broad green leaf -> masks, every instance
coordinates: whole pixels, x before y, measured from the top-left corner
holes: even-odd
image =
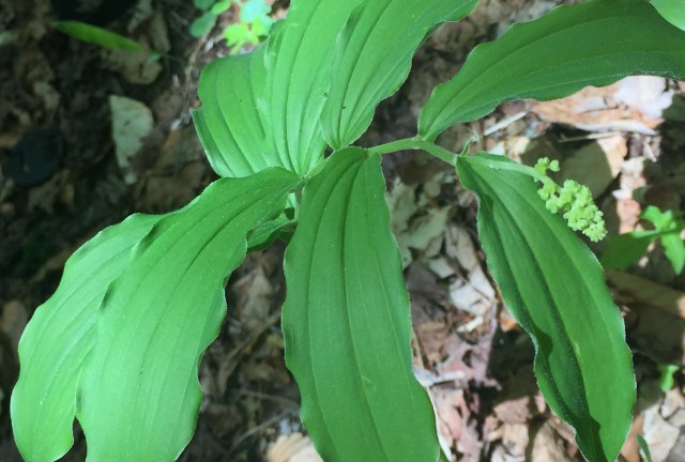
[[[459,19],[474,7],[478,0],[428,0],[420,2],[413,0],[298,0],[292,2],[287,18],[275,27],[271,37],[259,49],[247,56],[225,58],[211,63],[202,73],[198,90],[203,105],[195,114],[196,127],[213,168],[220,176],[244,176],[269,166],[279,166],[305,176],[320,162],[326,145],[321,124],[323,119],[327,139],[338,148],[356,140],[368,126],[375,106],[395,91],[406,77],[413,52],[431,29],[442,21]]]
[[[615,236],[610,238],[608,245],[601,258],[601,262],[605,269],[617,269],[621,270],[626,268],[637,262],[646,252],[649,246],[661,233],[657,231],[636,231]]]
[[[457,170],[464,186],[474,191],[479,198],[478,229],[489,267],[501,290],[505,303],[521,325],[531,336],[536,349],[535,370],[539,386],[551,408],[575,429],[578,446],[590,462],[613,462],[625,439],[632,420],[632,410],[635,400],[635,384],[630,353],[625,341],[623,321],[604,282],[604,276],[597,260],[588,248],[564,223],[562,218],[547,211],[543,201],[538,197],[533,178],[507,169],[510,160],[501,156],[480,154],[473,157],[458,157]]]
[[[685,30],[685,0],[652,0],[651,4],[655,7],[664,18],[674,25],[682,30]]]
[[[395,93],[407,78],[415,51],[432,29],[442,22],[460,20],[471,12],[479,0],[375,0],[360,4],[353,12],[337,40],[335,49],[331,84],[322,118],[322,128],[327,142],[335,149],[341,149],[359,138],[369,127],[376,107],[379,102]]]
[[[121,275],[130,263],[132,249],[147,234],[162,216],[133,215],[120,224],[105,229],[85,244],[70,257],[65,266],[63,277],[55,294],[35,312],[19,343],[20,373],[18,382],[12,394],[11,409],[14,438],[26,462],[55,461],[66,453],[73,444],[72,426],[76,407],[78,378],[83,363],[95,343],[95,317],[98,308],[102,303],[110,283]]]
[[[667,22],[650,4],[641,0],[589,0],[578,4],[558,7],[538,20],[528,23],[516,24],[499,39],[475,48],[462,68],[454,78],[436,88],[420,115],[419,132],[421,138],[432,140],[450,125],[472,121],[485,116],[503,101],[518,98],[530,98],[548,100],[567,96],[589,85],[600,86],[607,85],[629,75],[652,75],[685,80],[685,33]]]
[[[127,460],[133,462],[174,461],[191,438],[201,397],[197,374],[199,355],[216,336],[226,310],[223,288],[228,275],[243,260],[248,232],[282,212],[288,195],[299,181],[295,175],[281,170],[268,170],[248,178],[221,180],[208,187],[198,199],[179,211],[159,217],[136,216],[103,232],[72,257],[59,290],[37,313],[20,342],[21,374],[12,399],[13,422],[18,445],[26,460],[32,462],[52,461],[61,456],[72,444],[71,429],[74,411],[85,432],[89,451],[88,460],[103,462]]]
[[[267,146],[267,131],[261,120],[257,107],[257,102],[266,80],[263,58],[265,48],[261,47],[253,53],[215,60],[202,71],[198,88],[199,97],[202,102],[202,108],[193,112],[195,126],[213,170],[221,177],[240,177],[249,175],[275,165],[281,164],[288,169],[293,169],[289,161],[281,162],[278,157],[273,157]]]
[[[132,52],[140,52],[149,51],[146,47],[135,41],[126,37],[86,23],[75,21],[60,21],[55,23],[55,27],[60,31],[72,37],[85,42],[98,45],[108,49]]]
[[[302,420],[312,437],[318,452],[326,462],[355,461],[435,462],[439,455],[434,416],[426,393],[413,376],[410,344],[411,326],[408,295],[404,283],[398,249],[390,229],[388,209],[384,198],[385,182],[380,167],[380,158],[356,147],[334,153],[322,170],[305,186],[297,230],[286,252],[285,267],[288,290],[282,316],[287,364],[295,377],[302,394]]]
[[[270,38],[256,50],[249,54],[216,60],[204,69],[201,75],[198,91],[202,106],[194,114],[195,125],[212,167],[220,176],[233,177],[245,176],[271,166],[279,166],[304,176],[321,161],[325,143],[319,129],[319,121],[330,79],[331,56],[336,37],[357,0],[300,0],[292,4],[286,20],[275,26]]]

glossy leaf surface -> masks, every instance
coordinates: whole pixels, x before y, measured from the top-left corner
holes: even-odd
[[[685,80],[685,33],[669,23],[648,3],[641,0],[589,0],[578,4],[558,7],[536,21],[514,25],[498,40],[475,48],[462,68],[454,78],[436,88],[420,115],[419,132],[423,139],[434,139],[445,129],[454,124],[472,121],[488,114],[504,101],[517,98],[530,98],[548,100],[567,96],[589,85],[600,86],[607,85],[629,75],[653,75]]]
[[[435,462],[439,456],[434,416],[427,395],[413,376],[410,344],[411,326],[408,295],[404,283],[398,249],[389,225],[389,215],[384,197],[385,183],[380,167],[380,158],[356,147],[335,153],[327,162],[323,170],[305,186],[298,228],[287,250],[285,266],[288,289],[282,320],[286,346],[286,361],[296,379],[302,395],[302,420],[312,436],[316,448],[326,462],[354,461]]]
[[[295,175],[281,170],[268,170],[249,178],[221,180],[208,187],[198,199],[179,211],[159,217],[136,216],[103,232],[70,259],[60,290],[37,311],[20,343],[21,375],[12,399],[13,420],[18,446],[28,462],[52,461],[61,456],[72,445],[71,428],[74,411],[86,435],[89,460],[103,462],[127,460],[132,462],[173,461],[192,437],[201,396],[197,375],[198,357],[216,336],[226,308],[223,290],[226,278],[243,259],[246,249],[246,237],[251,230],[282,212],[288,194],[299,181]]]
[[[76,406],[78,379],[82,366],[95,341],[95,316],[104,299],[109,284],[121,275],[129,264],[133,247],[146,235],[161,216],[133,215],[120,224],[105,229],[76,251],[67,261],[59,287],[50,299],[37,309],[21,338],[19,345],[19,355],[21,366],[19,380],[12,394],[11,406],[14,438],[26,462],[55,461],[69,450],[73,443],[72,427]]]
[[[481,154],[473,157],[460,157],[456,163],[462,184],[477,194],[479,200],[478,229],[489,267],[501,290],[505,303],[520,324],[531,336],[536,348],[535,371],[539,386],[551,408],[576,430],[576,440],[583,454],[592,462],[613,462],[623,444],[632,420],[632,408],[635,401],[635,382],[629,348],[626,344],[623,321],[604,282],[604,276],[597,260],[587,247],[565,224],[562,218],[547,211],[543,200],[539,199],[533,179],[525,174],[506,170],[506,164],[513,161],[501,156]]]
[[[408,76],[413,55],[418,47],[432,29],[441,22],[461,20],[474,9],[479,0],[375,0],[361,3],[353,12],[337,40],[334,54],[336,58],[333,63],[332,83],[323,113],[322,125],[326,141],[335,149],[343,148],[358,139],[369,127],[376,107],[379,102],[395,93]]]
[[[682,30],[685,30],[685,0],[652,0],[651,3],[659,12],[669,22]]]
[[[249,55],[220,59],[209,65],[202,74],[198,91],[203,105],[195,114],[196,127],[214,170],[221,176],[245,176],[269,166],[279,166],[305,176],[321,159],[326,144],[323,134],[334,147],[343,147],[357,139],[368,127],[375,107],[383,99],[395,92],[407,75],[414,52],[431,28],[443,21],[459,19],[472,10],[478,0],[429,0],[418,2],[414,0],[298,0],[292,2],[287,18],[275,27],[272,35],[264,45]]]

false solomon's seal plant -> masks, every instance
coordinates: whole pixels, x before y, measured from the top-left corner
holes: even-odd
[[[199,356],[217,335],[226,311],[224,283],[248,251],[260,248],[296,227],[285,256],[287,295],[282,317],[287,363],[302,392],[302,420],[325,462],[393,461],[436,462],[440,454],[431,402],[412,374],[409,304],[396,243],[390,230],[379,156],[405,149],[424,150],[455,166],[460,181],[479,198],[478,230],[491,272],[509,309],[533,340],[536,349],[535,370],[538,383],[551,409],[574,428],[581,452],[591,462],[610,462],[616,458],[630,426],[636,384],[622,319],[608,292],[598,260],[565,221],[594,240],[603,237],[603,219],[577,184],[555,185],[546,176],[552,162],[528,168],[496,155],[457,156],[433,143],[443,129],[488,115],[501,102],[515,98],[551,99],[566,96],[588,85],[606,85],[630,74],[644,74],[685,79],[685,33],[663,19],[654,7],[641,0],[592,0],[557,8],[536,21],[515,25],[502,38],[475,48],[455,77],[436,88],[420,114],[417,136],[368,149],[352,145],[368,128],[377,104],[394,93],[408,75],[413,53],[440,23],[461,20],[473,10],[478,0],[293,0],[287,18],[276,25],[272,36],[253,53],[214,61],[202,73],[199,88],[202,105],[194,119],[210,163],[220,178],[188,206],[163,216],[135,215],[95,236],[68,260],[58,291],[35,313],[19,345],[21,373],[10,403],[15,437],[23,457],[30,462],[58,460],[73,445],[72,422],[77,418],[86,436],[89,462],[172,462],[192,438],[201,398],[197,374]]]

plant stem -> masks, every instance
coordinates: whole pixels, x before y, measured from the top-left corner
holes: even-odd
[[[403,150],[422,150],[453,166],[454,166],[458,155],[431,142],[412,138],[408,138],[391,142],[370,148],[369,152],[382,155],[392,153]]]

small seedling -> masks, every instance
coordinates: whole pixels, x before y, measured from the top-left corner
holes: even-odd
[[[652,455],[651,457],[651,452],[647,443],[642,435],[638,434],[637,436],[638,444],[645,458],[645,462],[653,462]]]
[[[672,389],[675,384],[675,374],[682,369],[681,368],[680,365],[674,364],[658,364],[658,368],[660,375],[658,381],[660,389],[665,393]]]
[[[685,228],[685,223],[680,212],[669,210],[662,212],[657,206],[648,206],[641,215],[642,219],[650,223],[655,229],[629,232],[611,238],[608,246],[602,256],[601,261],[606,269],[616,269],[623,270],[636,263],[647,251],[650,245],[659,241],[663,247],[666,256],[671,263],[676,274],[681,274],[685,265],[685,243],[682,238],[682,233]]]
[[[235,0],[195,0],[195,6],[205,12],[191,24],[190,29],[191,35],[198,38],[208,33],[214,26],[219,15],[225,12],[234,4],[240,5],[239,22],[228,25],[223,31],[227,46],[231,47],[231,54],[236,54],[247,45],[257,46],[261,40],[269,34],[274,20],[270,17],[271,7],[263,0],[249,0],[242,2]]]
[[[107,49],[132,53],[145,53],[149,54],[148,61],[155,61],[163,57],[178,61],[179,59],[170,55],[149,48],[136,41],[122,35],[110,31],[106,29],[86,23],[77,21],[60,21],[55,23],[55,28],[63,33],[81,41],[99,46]]]

